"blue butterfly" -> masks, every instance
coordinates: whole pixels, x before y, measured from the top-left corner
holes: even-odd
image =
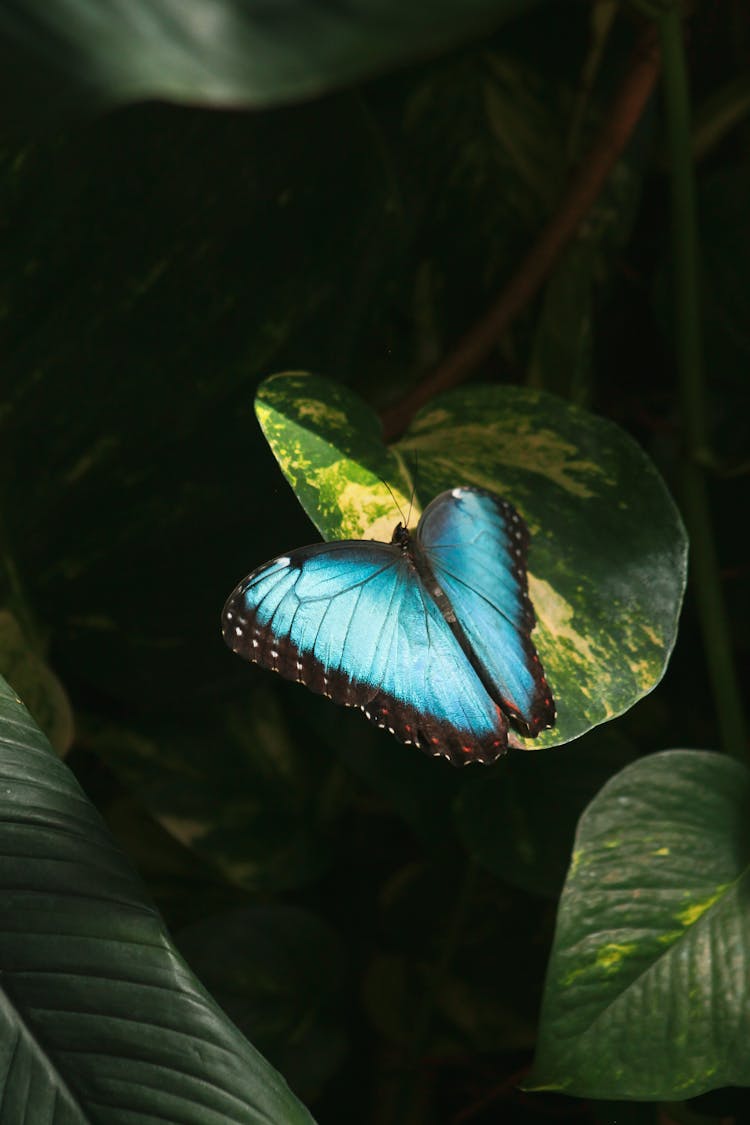
[[[508,749],[508,723],[530,738],[556,722],[554,702],[530,635],[537,621],[527,590],[526,561],[530,533],[512,504],[480,488],[462,487],[441,493],[426,508],[413,534],[399,522],[389,543],[372,540],[341,540],[299,548],[264,565],[247,576],[230,595],[222,615],[223,638],[233,651],[346,706],[359,708],[370,721],[425,752],[444,756],[456,765],[472,761],[491,762]]]

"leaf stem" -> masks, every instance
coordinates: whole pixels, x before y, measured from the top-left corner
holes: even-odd
[[[681,14],[675,3],[657,14],[663,61],[663,86],[668,152],[671,168],[672,248],[674,288],[675,346],[684,447],[681,471],[682,507],[691,542],[692,586],[699,615],[723,748],[739,758],[747,754],[746,726],[732,653],[731,639],[721,585],[704,468],[709,456],[706,428],[706,408],[703,377],[697,217],[691,134],[690,106]]]
[[[650,24],[636,45],[630,67],[610,109],[608,116],[590,151],[573,176],[554,215],[543,229],[516,271],[490,308],[433,371],[398,403],[383,412],[382,417],[385,439],[392,440],[403,432],[415,411],[435,395],[465,380],[491,353],[497,342],[513,320],[536,294],[600,194],[609,175],[623,152],[647,105],[659,73],[659,53]]]

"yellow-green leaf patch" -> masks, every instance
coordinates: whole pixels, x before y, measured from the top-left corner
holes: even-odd
[[[562,896],[545,989],[537,1054],[529,1088],[557,1089],[591,1098],[626,1098],[661,1101],[689,1097],[722,1085],[747,1085],[750,1072],[750,1038],[747,1033],[750,938],[750,770],[720,754],[674,750],[633,762],[603,787],[580,820],[573,863]]]
[[[627,710],[659,681],[673,647],[686,576],[687,542],[679,514],[658,472],[635,442],[615,425],[548,394],[519,387],[473,387],[448,393],[417,415],[405,437],[388,447],[382,443],[377,415],[352,392],[319,377],[297,372],[273,376],[259,387],[255,409],[271,448],[304,508],[324,538],[361,537],[389,539],[395,524],[410,513],[413,526],[422,507],[439,491],[465,484],[487,488],[513,501],[530,526],[529,587],[539,621],[534,637],[558,706],[558,724],[535,740],[517,740],[528,748],[558,745]]]

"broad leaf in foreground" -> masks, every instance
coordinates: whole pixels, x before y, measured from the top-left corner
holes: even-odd
[[[16,617],[8,609],[0,609],[0,674],[26,701],[26,705],[58,754],[63,758],[73,742],[74,724],[72,709],[66,693],[59,679],[31,643]]]
[[[536,4],[535,0],[441,0],[405,5],[396,0],[286,0],[282,5],[261,0],[132,0],[14,0],[0,9],[0,57],[12,64],[10,78],[23,79],[24,90],[38,71],[58,96],[70,101],[74,96],[109,103],[155,98],[228,106],[260,106],[312,96],[416,57],[447,49],[471,36],[492,30],[504,19]]]
[[[389,448],[383,444],[377,415],[351,391],[315,376],[291,372],[267,379],[258,390],[255,409],[265,436],[304,509],[325,539],[368,537],[389,540],[399,518],[415,525],[422,505],[442,490],[465,484],[487,488],[513,501],[530,527],[529,588],[539,622],[533,636],[557,704],[557,725],[534,740],[517,740],[528,749],[558,745],[623,712],[654,687],[662,675],[674,643],[686,576],[686,537],[679,514],[656,469],[635,442],[617,426],[548,394],[512,386],[467,388],[444,395],[418,414],[404,437]]]
[[[236,1029],[194,977],[172,945],[157,910],[147,901],[141,884],[66,766],[53,755],[47,742],[13,692],[0,679],[0,972],[0,1122],[33,1121],[35,1125],[107,1122],[149,1123],[158,1120],[183,1125],[309,1125],[312,1119],[281,1077]]]
[[[627,767],[600,791],[580,820],[572,862],[561,901],[543,1003],[537,1058],[528,1088],[558,1090],[592,1098],[684,1099],[719,1086],[750,1084],[750,770],[719,754],[674,750],[647,757]]]

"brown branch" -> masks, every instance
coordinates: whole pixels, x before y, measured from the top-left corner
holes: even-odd
[[[571,180],[556,212],[541,233],[516,272],[484,317],[475,324],[446,358],[398,403],[381,414],[385,439],[391,440],[403,432],[417,409],[437,394],[463,381],[485,360],[509,325],[535,295],[553,268],[562,251],[575,235],[580,224],[595,202],[643,114],[658,77],[661,59],[653,29],[649,24],[636,46],[629,69],[603,126],[590,151]]]

